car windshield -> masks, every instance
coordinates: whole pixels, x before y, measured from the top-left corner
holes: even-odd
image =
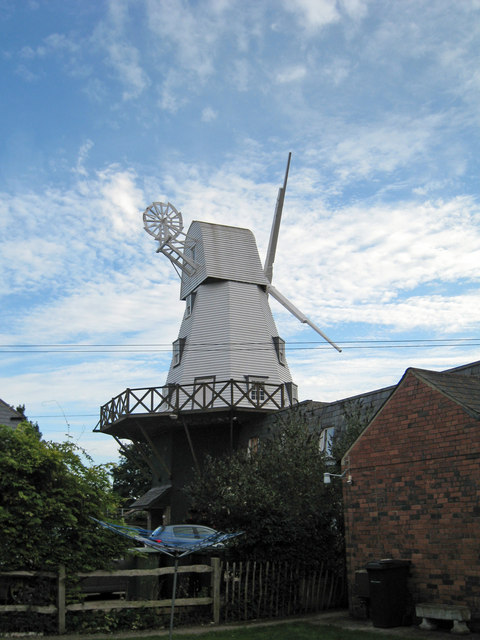
[[[189,525],[167,525],[169,526],[162,525],[154,530],[150,535],[151,538],[159,538],[168,539],[176,538],[186,540],[204,539],[217,533],[215,530],[205,526]]]

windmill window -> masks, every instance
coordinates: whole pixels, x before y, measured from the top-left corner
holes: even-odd
[[[263,402],[265,399],[265,383],[269,376],[246,376],[249,395],[250,399],[256,402]]]
[[[173,366],[177,366],[180,364],[184,349],[186,338],[180,338],[173,342]]]
[[[327,427],[321,431],[319,441],[319,451],[327,455],[331,455],[332,444],[335,428],[333,427]]]
[[[192,293],[187,296],[186,301],[186,317],[188,317],[192,314],[194,303],[196,293]]]
[[[279,336],[275,336],[274,335],[273,340],[279,363],[283,365],[286,365],[285,347],[285,341],[281,338]]]
[[[253,383],[252,382],[252,386],[250,394],[251,399],[257,401],[257,400],[262,401],[265,399],[265,392],[263,383],[257,382]]]

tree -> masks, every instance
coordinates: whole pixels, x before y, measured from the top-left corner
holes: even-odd
[[[330,454],[334,461],[339,465],[341,460],[344,455],[370,422],[373,417],[375,410],[371,403],[364,403],[362,399],[358,399],[354,401],[349,401],[344,404],[343,409],[344,428],[339,432],[334,435],[331,444],[331,450]]]
[[[116,493],[123,498],[132,501],[138,498],[151,488],[152,482],[151,475],[151,471],[142,454],[146,456],[151,455],[147,448],[141,449],[143,443],[136,443],[123,446],[124,452],[120,452],[120,461],[111,468],[111,474],[113,481],[113,488]]]
[[[21,414],[22,418],[23,416],[23,421],[28,422],[37,433],[38,437],[40,438],[42,437],[42,433],[40,431],[38,423],[36,421],[35,423],[28,419],[28,418],[25,413],[26,408],[24,403],[23,405],[16,406],[16,411]]]
[[[263,440],[255,453],[238,451],[224,458],[208,458],[201,473],[197,472],[188,489],[191,499],[191,518],[221,530],[243,530],[245,534],[238,538],[237,547],[239,553],[260,559],[290,559],[311,564],[326,560],[336,563],[343,555],[343,526],[340,483],[324,485],[323,474],[327,470],[325,454],[319,451],[318,433],[312,433],[300,417],[293,414],[293,418],[283,423],[278,433],[270,439]]]
[[[112,558],[120,556],[129,545],[128,540],[115,536],[98,526],[91,520],[91,516],[103,520],[114,512],[117,503],[110,485],[108,470],[105,466],[86,466],[82,461],[83,452],[70,442],[60,444],[42,441],[33,426],[27,422],[23,422],[14,430],[0,424],[0,529],[2,533],[2,543],[0,547],[0,570],[56,568],[60,564],[65,564],[70,572],[107,567]]]

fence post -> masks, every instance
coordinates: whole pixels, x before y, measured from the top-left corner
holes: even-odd
[[[60,565],[58,569],[57,590],[57,602],[58,624],[58,634],[64,634],[66,629],[66,600],[65,577],[65,565]]]
[[[220,620],[220,591],[221,569],[220,558],[216,557],[211,558],[212,573],[212,577],[211,581],[212,585],[213,611],[213,620],[214,624],[219,624]]]

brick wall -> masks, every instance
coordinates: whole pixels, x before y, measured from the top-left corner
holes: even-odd
[[[369,561],[388,557],[411,560],[412,567],[409,585],[414,602],[465,603],[474,612],[480,613],[480,505],[478,500],[480,439],[480,423],[468,415],[463,408],[417,378],[412,370],[407,372],[391,398],[349,452],[350,470],[353,481],[352,485],[344,484],[347,560],[350,587],[354,582],[354,573]]]

